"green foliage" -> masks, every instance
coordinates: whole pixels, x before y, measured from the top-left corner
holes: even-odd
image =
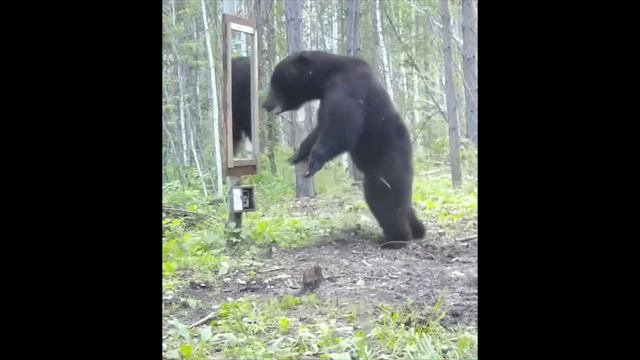
[[[464,223],[466,225],[475,223],[477,218],[477,149],[473,146],[461,147],[463,176],[463,186],[459,189],[454,189],[451,184],[451,176],[447,165],[432,165],[423,159],[416,159],[413,195],[413,201],[414,205],[423,218],[436,220],[439,224],[446,228],[456,227]]]
[[[450,175],[445,174],[429,177],[419,178],[415,180],[414,189],[413,200],[419,210],[428,217],[435,218],[443,225],[450,225],[456,223],[465,218],[473,219],[477,217],[477,186],[469,181],[463,183],[463,190],[452,189]]]
[[[169,206],[183,209],[188,211],[200,213],[214,213],[224,210],[220,207],[212,206],[211,200],[204,197],[202,186],[196,178],[197,175],[193,169],[187,173],[187,185],[182,185],[179,180],[165,183],[163,187],[163,203]]]
[[[259,192],[260,202],[266,204],[270,204],[287,199],[292,199],[295,195],[295,178],[292,171],[294,167],[288,163],[287,158],[292,155],[285,151],[278,145],[274,150],[275,159],[278,170],[276,174],[272,174],[269,168],[269,161],[266,154],[261,154],[259,161],[261,165],[260,170],[257,174],[246,177],[246,183],[254,185]]]
[[[298,297],[287,294],[282,297],[278,304],[278,305],[281,310],[285,310],[292,309],[301,304],[302,300]]]
[[[293,176],[286,177],[290,166],[284,162],[288,156],[284,151],[277,150],[278,173],[273,176],[266,167],[256,175],[249,177],[247,183],[255,186],[257,211],[243,214],[243,227],[239,229],[226,228],[227,211],[225,203],[214,204],[204,197],[197,185],[183,186],[177,181],[165,184],[164,200],[167,205],[203,214],[205,218],[164,219],[163,224],[164,229],[163,250],[163,272],[170,277],[179,269],[193,268],[197,271],[218,271],[221,262],[232,265],[234,261],[225,255],[225,247],[230,238],[245,245],[262,245],[274,243],[283,248],[307,246],[328,236],[333,232],[354,231],[365,231],[364,237],[374,237],[379,235],[379,228],[368,208],[360,190],[350,184],[350,180],[338,161],[331,163],[317,174],[333,180],[339,185],[325,187],[319,186],[318,197],[312,200],[307,199],[295,200],[293,194]],[[418,159],[415,163],[413,202],[422,219],[436,221],[446,229],[452,230],[474,226],[477,218],[477,185],[475,173],[477,155],[474,147],[464,148],[464,180],[462,189],[453,189],[447,167],[442,165],[434,167]]]
[[[348,318],[351,310],[334,307],[327,302],[319,305],[338,313],[338,317],[310,319],[302,315],[312,307],[318,307],[317,298],[304,296],[284,298],[267,301],[245,298],[221,304],[216,317],[209,325],[198,329],[188,329],[176,320],[169,321],[171,327],[167,332],[169,345],[164,357],[177,354],[185,359],[206,358],[217,351],[220,356],[239,359],[297,359],[303,357],[326,359],[361,359],[365,360],[402,359],[468,360],[477,359],[477,337],[473,330],[462,328],[448,331],[438,323],[444,314],[441,309],[442,297],[429,312],[417,312],[408,305],[396,307],[382,305],[377,308],[369,321],[374,326],[368,330],[360,329],[340,320]],[[292,306],[282,306],[286,303],[296,303]]]
[[[292,156],[293,150],[285,150],[281,146],[277,146],[274,150],[276,165],[278,170],[276,174],[272,174],[269,168],[269,161],[266,154],[262,154],[260,158],[261,167],[259,173],[246,177],[246,183],[253,185],[260,191],[260,201],[267,203],[273,203],[279,201],[288,200],[295,197],[295,184],[294,167],[288,162],[288,158]],[[353,182],[349,174],[345,171],[340,158],[336,158],[335,160],[326,164],[314,177],[314,185],[318,195],[338,197],[354,191]]]
[[[186,268],[195,269],[199,271],[213,271],[217,270],[220,263],[228,258],[223,254],[224,246],[221,234],[215,228],[207,230],[195,232],[186,232],[182,221],[178,219],[165,219],[163,222],[164,229],[162,250],[163,260],[163,276],[172,276],[176,270]]]
[[[339,157],[328,163],[314,176],[314,180],[315,188],[318,194],[336,197],[340,197],[353,192],[357,191],[353,184],[353,180],[346,170],[344,168],[341,157]]]
[[[321,219],[312,219],[300,217],[263,217],[251,222],[253,225],[249,231],[250,238],[257,244],[264,244],[274,242],[283,247],[302,246],[309,245],[313,235],[320,236],[327,233],[328,221]]]

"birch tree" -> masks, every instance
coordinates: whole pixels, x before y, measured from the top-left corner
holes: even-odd
[[[462,184],[460,159],[459,152],[459,139],[457,109],[457,97],[454,84],[453,73],[453,65],[451,45],[452,41],[450,25],[451,24],[448,0],[440,0],[440,8],[442,20],[443,53],[444,63],[445,87],[447,107],[447,115],[449,126],[449,158],[450,162],[453,186],[457,188]]]
[[[208,197],[208,193],[204,179],[202,170],[196,149],[194,138],[194,128],[192,125],[191,117],[188,123],[191,148],[193,157],[196,167],[201,183],[205,197]]]
[[[419,91],[418,72],[416,69],[412,69],[412,102],[413,112],[412,116],[413,126],[418,126],[420,123],[420,108]],[[418,53],[418,46],[419,42],[415,40],[419,37],[417,37],[418,28],[417,23],[417,11],[415,10],[415,6],[416,0],[412,0],[412,36],[414,40],[414,46],[413,53],[416,54]],[[417,136],[415,142],[415,144],[418,149],[421,149],[421,136]]]
[[[276,45],[275,43],[273,22],[271,18],[273,3],[271,0],[256,0],[256,6],[258,13],[257,18],[258,32],[261,38],[258,42],[258,49],[261,61],[259,63],[259,78],[264,86],[269,83],[270,70],[274,67]],[[260,106],[259,109],[261,115],[261,119],[265,120],[266,129],[262,133],[266,134],[260,142],[261,151],[266,150],[271,174],[276,175],[277,169],[275,158],[275,145],[277,144],[276,133],[274,130],[276,119],[274,115],[267,112]]]
[[[205,33],[205,41],[207,49],[207,54],[209,69],[209,75],[211,84],[210,89],[211,112],[212,120],[213,138],[215,151],[216,171],[217,176],[216,197],[221,199],[223,195],[222,190],[222,171],[220,147],[219,134],[219,127],[217,95],[217,90],[215,70],[215,66],[212,47],[210,37],[205,0],[201,0],[202,14]]]
[[[298,0],[286,0],[286,27],[287,45],[288,53],[291,54],[300,50],[302,43],[301,36],[302,26],[302,1]],[[295,165],[296,185],[296,197],[311,197],[315,196],[313,177],[307,178],[303,176],[308,166],[308,162],[304,161]],[[299,145],[309,133],[307,123],[306,125],[305,106],[292,113],[294,143],[296,150]]]
[[[465,102],[465,108],[467,137],[473,141],[477,146],[477,71],[476,54],[477,44],[476,39],[477,33],[475,9],[472,0],[462,0],[462,25],[463,47],[463,63]]]
[[[375,32],[377,40],[377,44],[379,45],[376,49],[376,54],[379,55],[381,62],[379,63],[381,66],[382,77],[384,81],[388,92],[393,102],[394,97],[394,93],[393,88],[391,82],[391,71],[388,60],[388,55],[383,30],[380,13],[380,0],[375,0],[373,11],[375,19]]]
[[[345,0],[347,5],[347,17],[345,25],[347,29],[346,46],[346,55],[354,57],[359,56],[361,46],[360,27],[360,0]],[[357,183],[361,183],[363,180],[363,175],[361,171],[359,171],[349,156],[345,154],[345,159],[346,157],[349,172],[352,177]]]

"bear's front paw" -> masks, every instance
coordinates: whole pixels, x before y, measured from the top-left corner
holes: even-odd
[[[312,177],[315,172],[313,173],[309,170],[307,170],[304,174],[303,176],[306,178]]]
[[[318,161],[311,160],[309,163],[308,170],[304,173],[304,177],[308,178],[311,177],[318,171],[322,168],[323,164],[318,162]]]
[[[308,153],[306,156],[301,156],[299,152],[295,152],[297,153],[290,157],[288,161],[292,164],[295,165],[299,163],[308,159],[309,157]]]

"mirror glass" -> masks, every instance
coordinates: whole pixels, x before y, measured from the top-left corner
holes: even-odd
[[[232,64],[231,81],[231,87],[232,119],[233,157],[234,161],[241,160],[250,160],[254,159],[254,151],[252,141],[252,117],[253,107],[251,102],[252,78],[253,78],[251,73],[253,57],[253,34],[232,28],[230,33],[231,57]]]

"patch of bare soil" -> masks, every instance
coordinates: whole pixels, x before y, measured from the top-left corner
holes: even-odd
[[[186,324],[190,324],[207,315],[215,305],[247,295],[253,295],[259,298],[270,298],[286,294],[315,293],[318,299],[327,300],[339,305],[356,305],[364,311],[378,304],[405,305],[410,298],[414,301],[412,306],[419,309],[432,307],[440,295],[444,296],[443,309],[448,313],[441,322],[444,326],[463,325],[477,326],[477,237],[471,234],[448,238],[441,233],[428,232],[427,239],[413,242],[408,247],[398,250],[380,249],[380,239],[364,239],[358,236],[339,236],[321,244],[305,248],[286,250],[274,250],[269,259],[261,259],[263,266],[259,268],[249,266],[223,276],[214,283],[200,282],[192,278],[191,285],[171,299],[165,299],[165,307],[181,299],[199,299],[199,307],[174,306],[170,314]],[[303,286],[303,271],[320,265],[324,279],[313,290]]]

